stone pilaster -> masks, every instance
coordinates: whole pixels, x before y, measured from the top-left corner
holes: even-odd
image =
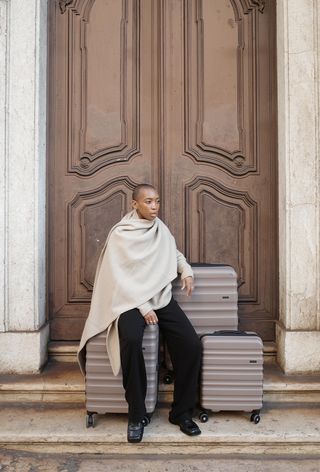
[[[45,310],[46,270],[45,222],[46,212],[46,108],[47,0],[0,0],[0,199],[1,203],[0,218],[1,230],[0,265],[0,284],[2,293],[0,310],[0,370],[16,372],[37,372],[45,360],[47,351],[48,329]]]
[[[319,254],[319,118],[319,19],[318,2],[314,0],[278,0],[277,5],[278,104],[279,163],[279,248],[280,270],[280,322],[277,328],[278,360],[286,373],[320,371],[320,316],[319,312],[320,300],[319,281],[320,277]]]

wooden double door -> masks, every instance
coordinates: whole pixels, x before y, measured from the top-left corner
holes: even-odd
[[[271,0],[55,0],[50,3],[50,111],[48,175],[49,187],[49,305],[52,340],[79,340],[89,308],[97,259],[109,230],[130,208],[132,190],[137,183],[148,182],[158,186],[162,201],[161,216],[175,236],[179,248],[191,262],[226,263],[234,267],[239,275],[240,328],[258,331],[266,341],[274,339],[274,321],[277,317],[277,236],[275,2]]]

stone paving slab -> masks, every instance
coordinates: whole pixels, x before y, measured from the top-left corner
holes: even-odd
[[[135,471],[144,472],[253,472],[320,472],[320,459],[314,458],[298,458],[290,456],[285,457],[261,458],[226,456],[210,456],[206,455],[196,458],[184,455],[173,455],[169,457],[144,455],[144,456],[109,455],[67,454],[39,454],[20,452],[0,451],[0,472],[131,472]]]
[[[43,403],[35,404],[16,405],[4,403],[1,407],[0,448],[44,452],[54,452],[58,450],[62,453],[73,452],[91,453],[146,454],[222,454],[226,453],[253,454],[320,454],[320,407],[308,405],[292,405],[266,404],[262,412],[260,424],[256,425],[249,421],[249,414],[240,412],[223,412],[211,415],[208,423],[200,424],[202,434],[196,438],[189,437],[180,432],[178,428],[167,421],[168,408],[157,408],[151,423],[145,430],[143,442],[139,444],[129,444],[126,440],[127,415],[114,414],[98,415],[95,428],[85,428],[85,409],[76,405],[72,406],[68,404],[63,405]]]

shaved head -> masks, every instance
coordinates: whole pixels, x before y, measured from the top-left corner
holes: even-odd
[[[158,216],[160,205],[160,200],[158,192],[155,187],[149,184],[140,184],[134,189],[132,197],[132,206],[136,211],[139,217],[140,218],[152,221]]]
[[[133,191],[132,196],[132,200],[138,201],[141,191],[144,190],[148,189],[156,191],[155,187],[149,184],[139,184]]]

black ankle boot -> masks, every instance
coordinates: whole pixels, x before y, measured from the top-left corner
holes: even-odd
[[[127,438],[128,442],[137,443],[137,442],[141,442],[143,435],[144,430],[144,426],[142,422],[136,422],[138,423],[130,422],[129,420],[128,425],[127,434]]]
[[[169,417],[169,422],[171,423],[179,426],[181,431],[185,434],[191,436],[195,436],[201,434],[201,431],[196,423],[190,418],[185,417],[177,420],[174,420]]]

